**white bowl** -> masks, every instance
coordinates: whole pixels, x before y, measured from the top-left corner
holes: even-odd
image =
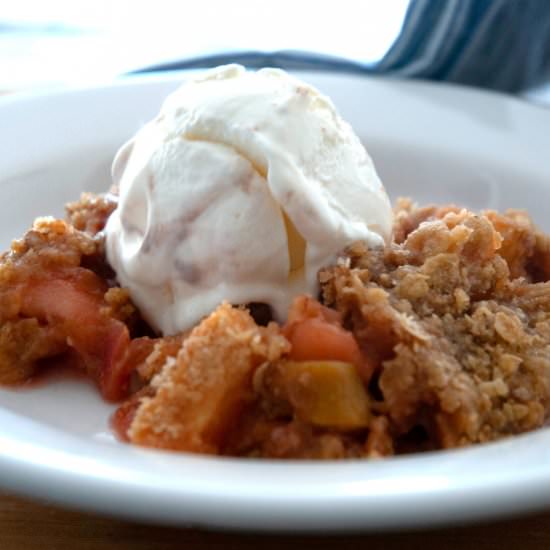
[[[212,458],[142,449],[118,443],[111,434],[108,420],[113,408],[102,401],[92,384],[60,378],[40,387],[16,390],[0,389],[0,486],[11,491],[101,513],[166,524],[207,526],[253,530],[286,530],[332,531],[432,525],[507,515],[550,505],[550,430],[544,429],[500,442],[462,450],[428,453],[381,460],[316,463],[282,462]],[[391,195],[409,195],[421,203],[453,201],[473,208],[526,207],[537,222],[550,231],[547,207],[550,202],[550,111],[500,95],[449,86],[309,73],[297,75],[329,94],[366,144]],[[109,166],[117,147],[156,113],[164,96],[181,82],[182,74],[129,80],[101,88],[8,99],[0,103],[0,243],[3,248],[27,229],[36,215],[62,215],[64,202],[77,198],[82,190],[101,191],[110,187]]]

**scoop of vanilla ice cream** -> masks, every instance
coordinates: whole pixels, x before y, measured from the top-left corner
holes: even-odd
[[[361,240],[378,247],[390,238],[392,219],[391,205],[368,154],[349,125],[340,118],[330,100],[315,89],[280,70],[271,69],[249,72],[239,65],[227,65],[207,72],[201,77],[185,83],[166,99],[159,115],[140,130],[135,137],[120,149],[113,163],[113,178],[120,190],[119,205],[108,221],[106,232],[107,257],[121,284],[128,287],[135,303],[150,324],[166,336],[191,327],[224,300],[234,303],[264,302],[272,306],[278,319],[283,320],[293,296],[305,292],[315,294],[318,290],[317,271],[334,260],[338,252],[355,240]]]

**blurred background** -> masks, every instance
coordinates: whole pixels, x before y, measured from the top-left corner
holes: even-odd
[[[249,0],[182,2],[163,0],[134,1],[126,0],[3,0],[0,9],[0,92],[104,83],[128,73],[215,65],[235,60],[252,67],[274,65],[289,68],[325,69],[356,73],[371,73],[454,82],[518,94],[550,104],[550,0],[372,0],[366,1],[340,0],[336,2],[284,0],[270,3]]]

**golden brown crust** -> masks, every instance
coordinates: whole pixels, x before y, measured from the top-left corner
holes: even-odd
[[[380,416],[374,418],[371,422],[368,436],[366,441],[364,455],[369,458],[381,458],[393,455],[394,453],[394,447],[393,438],[390,429],[390,424],[386,416]]]
[[[325,300],[343,313],[347,323],[378,363],[378,383],[393,435],[397,438],[420,426],[437,447],[452,447],[490,440],[540,427],[545,422],[550,396],[550,283],[532,283],[536,278],[529,268],[536,251],[541,257],[542,239],[526,216],[515,212],[499,215],[492,212],[480,215],[454,209],[423,209],[421,213],[408,204],[397,218],[403,242],[381,250],[368,250],[360,244],[348,250],[348,261],[321,273]]]
[[[52,326],[43,319],[25,313],[25,293],[32,281],[38,278],[46,278],[48,270],[58,272],[79,268],[83,256],[92,256],[98,252],[98,244],[96,240],[75,230],[63,221],[50,218],[38,218],[29,232],[21,239],[13,241],[10,251],[0,257],[0,384],[13,384],[22,382],[32,375],[38,360],[61,353],[67,349],[66,336],[59,326]]]
[[[0,384],[11,384],[23,382],[39,368],[42,360],[72,350],[80,360],[82,366],[100,385],[104,397],[113,400],[123,397],[127,392],[131,366],[125,359],[136,357],[135,346],[130,346],[129,328],[136,322],[137,314],[126,290],[119,288],[109,288],[109,281],[104,278],[102,270],[97,271],[92,267],[101,267],[104,262],[102,238],[77,230],[65,221],[48,218],[39,218],[23,238],[12,243],[11,250],[0,258]]]
[[[65,206],[68,221],[75,229],[89,233],[94,235],[102,231],[110,215],[117,208],[118,199],[116,195],[110,193],[97,195],[92,193],[82,193],[80,199]]]
[[[208,453],[217,453],[226,432],[236,420],[242,407],[252,394],[251,380],[254,370],[265,361],[276,361],[289,345],[273,324],[265,328],[257,326],[248,312],[223,304],[197,327],[192,332],[185,341],[176,359],[169,359],[152,383],[156,391],[154,398],[143,398],[128,433],[130,441],[143,445],[178,450]]]
[[[153,350],[147,357],[144,362],[136,366],[136,370],[143,382],[150,383],[155,375],[159,374],[164,366],[171,358],[175,358],[178,354],[186,337],[190,334],[186,332],[177,335],[160,338],[156,340]]]
[[[37,361],[63,353],[67,348],[64,335],[60,331],[48,326],[42,326],[36,318],[5,321],[0,327],[0,385],[15,385],[26,381],[34,374]]]

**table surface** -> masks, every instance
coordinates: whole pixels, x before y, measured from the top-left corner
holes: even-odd
[[[480,550],[492,548],[528,550],[550,548],[550,512],[536,514],[527,517],[466,527],[458,527],[425,531],[339,536],[305,536],[225,533],[149,526],[72,511],[7,495],[0,493],[0,549],[5,550],[25,550],[44,549],[67,550],[105,549],[109,548],[138,550],[153,548],[190,548],[194,550],[231,548],[236,549],[262,549],[301,548],[311,545],[318,550],[327,549],[364,548],[389,550],[407,548],[416,548],[424,550],[439,549],[447,550],[473,548]]]

